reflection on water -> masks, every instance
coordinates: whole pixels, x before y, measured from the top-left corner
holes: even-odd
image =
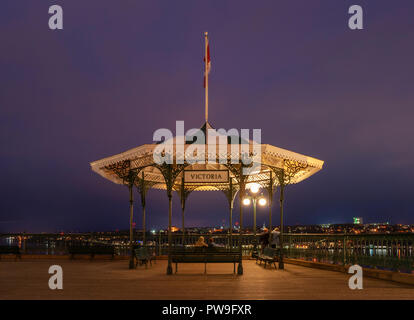
[[[26,240],[21,237],[7,237],[5,238],[0,238],[0,245],[18,246],[23,253],[27,254],[54,255],[64,255],[68,254],[68,248],[73,244],[80,245],[85,244],[89,244],[89,241],[77,241],[55,240],[34,240],[26,239]],[[128,245],[116,245],[117,250],[116,251],[118,255],[128,255]],[[110,244],[115,244],[111,243],[107,243]]]
[[[67,235],[59,234],[57,235],[28,235],[0,236],[0,245],[14,245],[19,247],[23,253],[30,254],[59,255],[63,255],[68,253],[68,248],[72,245],[95,244],[102,244],[113,245],[116,249],[117,254],[122,255],[127,255],[129,251],[128,240],[129,236],[115,236]],[[413,241],[411,240],[386,246],[380,244],[382,243],[362,245],[356,241],[347,244],[346,252],[342,249],[343,241],[310,241],[303,239],[304,241],[287,242],[285,248],[288,251],[294,251],[301,255],[309,257],[322,256],[324,260],[326,256],[335,256],[338,260],[345,254],[372,257],[386,257],[405,258],[414,256],[413,245]],[[152,244],[157,252],[157,254],[166,254],[168,246],[168,240],[167,235],[156,235],[147,237],[148,244]],[[188,245],[194,244],[200,235],[186,235],[184,242],[182,236],[174,237],[173,242],[177,245],[184,243]],[[249,255],[253,248],[253,238],[243,236],[242,240],[243,246],[243,255]],[[215,242],[228,247],[229,239],[227,235],[214,235]],[[238,238],[234,237],[232,242],[233,246],[238,247]],[[141,240],[136,243],[142,243]],[[260,242],[258,246],[260,251]]]

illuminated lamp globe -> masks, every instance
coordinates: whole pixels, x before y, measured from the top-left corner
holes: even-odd
[[[249,198],[245,198],[243,201],[243,204],[246,206],[250,205],[251,201]]]
[[[258,202],[260,204],[258,205],[265,206],[267,202],[265,198],[260,198]]]
[[[250,191],[255,194],[258,192],[259,192],[260,188],[260,185],[255,183],[256,184],[252,184],[250,187]]]

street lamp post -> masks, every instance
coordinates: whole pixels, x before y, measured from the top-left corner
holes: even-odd
[[[257,257],[258,252],[257,251],[257,238],[256,225],[257,227],[256,218],[256,210],[257,202],[262,206],[266,205],[266,200],[263,196],[263,195],[258,196],[258,193],[261,187],[257,184],[253,184],[250,186],[250,190],[251,196],[244,197],[243,203],[245,206],[249,206],[251,202],[252,204],[253,202],[253,231],[254,237],[253,248],[252,257]]]

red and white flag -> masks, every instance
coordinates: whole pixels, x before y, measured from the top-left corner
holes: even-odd
[[[210,53],[209,48],[209,44],[208,39],[207,37],[207,42],[206,55],[208,56],[204,57],[204,62],[206,63],[204,77],[204,88],[206,88],[206,73],[208,74],[210,73],[211,65]]]

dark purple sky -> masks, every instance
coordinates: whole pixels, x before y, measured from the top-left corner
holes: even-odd
[[[184,120],[187,129],[203,125],[203,31],[209,31],[212,61],[210,80],[210,123],[217,128],[261,128],[263,142],[322,159],[326,162],[322,171],[302,183],[288,187],[286,197],[286,224],[309,224],[350,222],[353,216],[362,216],[366,222],[414,223],[413,207],[414,119],[414,5],[414,1],[316,1],[144,1],[28,1],[2,0],[0,6],[0,162],[2,171],[0,181],[0,232],[11,231],[108,230],[128,228],[128,196],[126,188],[105,180],[90,170],[90,162],[151,141],[154,130],[164,127],[174,129],[176,120]],[[212,192],[191,194],[187,206],[188,225],[218,225],[229,216],[224,194]],[[165,191],[150,191],[148,202],[148,227],[165,226],[168,221]],[[364,9],[364,31],[348,30],[348,6],[359,3]],[[48,30],[48,7],[52,4],[61,4],[64,12],[64,31]],[[174,198],[173,224],[180,225],[178,198]],[[267,210],[258,209],[258,224],[267,221]],[[273,221],[279,220],[276,195]],[[247,224],[251,223],[252,211],[247,209]],[[141,221],[141,210],[137,206],[138,226]],[[233,214],[238,215],[237,205]]]

